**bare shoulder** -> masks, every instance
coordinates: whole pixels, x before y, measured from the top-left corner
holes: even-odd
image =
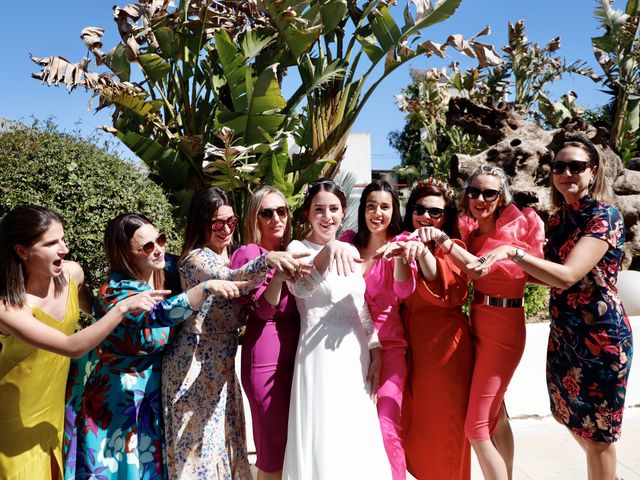
[[[74,279],[76,285],[80,286],[84,284],[85,279],[84,272],[81,266],[75,261],[65,260],[64,263],[65,266],[70,273],[70,274]]]

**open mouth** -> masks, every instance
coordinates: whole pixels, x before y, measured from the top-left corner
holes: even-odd
[[[55,260],[53,263],[54,266],[59,268],[62,267],[63,260],[61,259],[57,259],[59,260]]]
[[[427,227],[432,226],[432,222],[428,221],[419,221],[416,223],[420,226],[418,227]]]

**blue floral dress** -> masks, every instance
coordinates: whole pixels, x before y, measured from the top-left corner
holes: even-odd
[[[122,321],[92,354],[75,363],[68,388],[70,396],[67,402],[67,421],[65,437],[65,479],[128,480],[168,478],[163,457],[163,421],[161,403],[161,376],[162,354],[172,334],[173,327],[187,319],[193,313],[186,292],[157,303],[152,312],[126,315]],[[122,299],[152,288],[145,282],[128,279],[114,272],[100,290],[94,308],[94,315],[97,319],[103,316]],[[86,376],[86,384],[81,380]]]
[[[627,382],[632,358],[632,331],[616,289],[617,274],[620,267],[624,241],[624,225],[618,210],[614,207],[585,196],[578,202],[564,206],[549,219],[548,226],[548,242],[545,248],[545,257],[552,261],[563,263],[579,240],[585,236],[601,239],[609,245],[608,251],[598,263],[583,279],[566,290],[552,287],[550,303],[551,328],[547,356],[547,380],[552,412],[555,418],[577,435],[595,441],[611,443],[619,438],[623,413]]]

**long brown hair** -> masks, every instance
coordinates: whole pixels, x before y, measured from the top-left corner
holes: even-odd
[[[104,239],[104,250],[112,273],[118,273],[129,279],[143,280],[140,273],[134,266],[132,261],[131,240],[137,230],[144,225],[153,225],[150,219],[141,214],[135,213],[125,213],[118,216],[109,221],[105,230]],[[164,270],[154,270],[153,274],[154,288],[158,289],[164,287]]]
[[[225,204],[233,208],[233,203],[230,196],[223,190],[217,187],[209,187],[198,191],[194,194],[191,200],[187,216],[187,224],[185,234],[183,249],[178,262],[180,264],[189,253],[193,250],[207,245],[211,236],[213,221],[218,209]]]
[[[589,186],[589,192],[592,198],[599,201],[610,202],[614,199],[605,177],[605,169],[598,151],[593,143],[584,137],[576,135],[568,137],[554,149],[552,161],[554,160],[556,155],[563,149],[567,147],[574,147],[584,151],[590,160],[591,166],[595,168],[594,179],[593,183]],[[564,205],[565,201],[563,196],[551,181],[552,199],[552,203],[554,207],[558,208]]]
[[[6,214],[0,222],[0,299],[6,306],[18,309],[23,308],[26,302],[26,284],[27,276],[25,264],[15,251],[16,246],[31,247],[54,222],[63,225],[63,219],[55,212],[45,207],[33,205],[19,205]],[[54,284],[54,292],[56,296],[61,294],[67,282],[64,273],[53,278]]]
[[[246,216],[244,231],[244,244],[254,243],[260,245],[261,243],[261,233],[258,227],[258,213],[262,204],[263,199],[270,194],[276,194],[283,200],[284,205],[288,207],[286,199],[280,190],[271,186],[264,186],[257,189],[251,196],[247,205]],[[292,222],[291,213],[288,214],[284,234],[281,247],[283,250],[288,245],[291,239]]]
[[[438,185],[424,182],[419,182],[412,190],[408,199],[405,210],[405,214],[403,227],[405,231],[411,232],[414,230],[413,221],[413,210],[418,200],[429,196],[442,197],[445,202],[445,219],[440,229],[453,238],[459,238],[460,236],[457,224],[457,210],[456,201],[454,195],[448,193],[450,189],[444,189]]]

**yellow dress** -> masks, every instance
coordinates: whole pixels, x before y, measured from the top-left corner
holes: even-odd
[[[27,480],[51,478],[51,455],[55,456],[59,471],[58,477],[62,478],[63,459],[62,454],[62,444],[64,425],[65,391],[70,359],[32,346],[11,335],[0,335],[0,480]],[[62,321],[53,318],[37,308],[31,306],[33,314],[38,320],[70,336],[74,332],[79,316],[78,290],[75,281],[70,277],[65,315]]]

